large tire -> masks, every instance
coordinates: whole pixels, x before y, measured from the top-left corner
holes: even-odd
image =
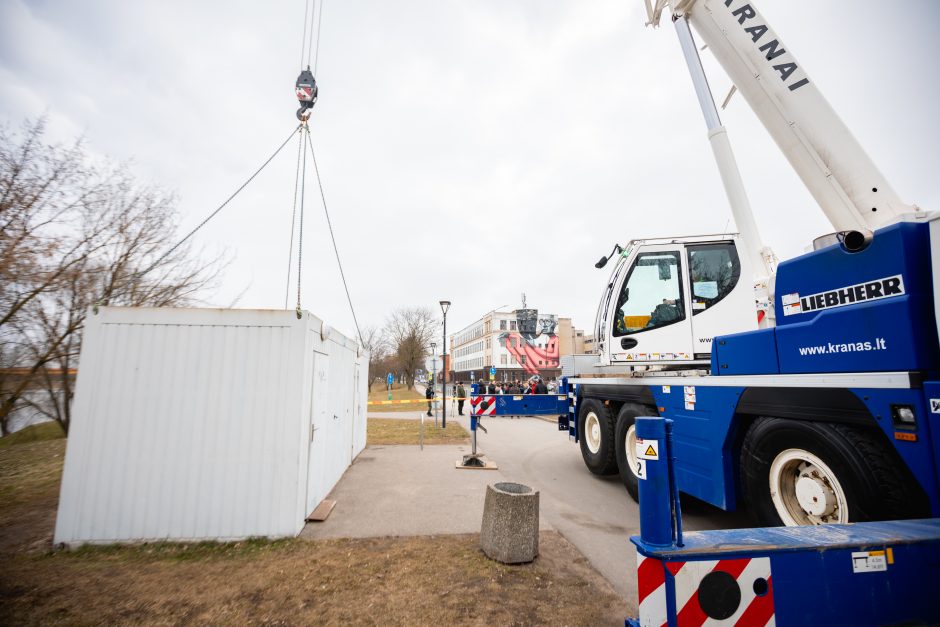
[[[636,473],[635,431],[634,426],[636,417],[657,415],[656,411],[644,406],[633,403],[625,403],[621,408],[618,414],[615,425],[615,455],[620,478],[630,496],[638,503],[638,477]]]
[[[879,439],[878,434],[837,424],[760,417],[749,429],[743,442],[741,454],[742,489],[752,514],[760,525],[766,526],[826,524],[902,518],[916,514],[920,500],[896,451]]]
[[[617,465],[615,457],[614,434],[614,424],[608,408],[603,402],[593,399],[587,399],[582,402],[579,410],[577,430],[581,451],[585,464],[592,473],[604,476],[617,473]]]

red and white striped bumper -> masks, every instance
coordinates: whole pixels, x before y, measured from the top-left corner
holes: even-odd
[[[704,625],[735,625],[745,627],[762,627],[775,625],[773,588],[769,558],[765,557],[718,560],[690,561],[663,561],[638,554],[638,587],[639,619],[640,625],[658,627],[669,624],[667,589],[674,589],[675,624],[681,627],[696,627]]]

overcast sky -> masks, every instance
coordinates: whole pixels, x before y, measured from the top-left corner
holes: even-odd
[[[320,98],[311,117],[311,131],[333,224],[360,324],[380,324],[391,308],[453,301],[447,329],[453,332],[494,307],[519,307],[523,291],[530,307],[572,318],[577,326],[591,330],[597,300],[607,275],[592,266],[614,243],[640,237],[721,232],[731,218],[673,28],[647,29],[642,0],[433,0],[388,2],[324,0],[318,68]],[[47,113],[52,137],[64,141],[84,133],[92,150],[117,160],[132,160],[138,178],[177,192],[183,232],[200,221],[252,173],[296,126],[293,85],[300,68],[304,2],[63,0],[0,1],[0,120],[14,125]],[[930,211],[940,209],[937,167],[940,42],[933,32],[940,22],[940,4],[932,0],[761,0],[761,11],[904,199]],[[294,143],[196,238],[207,253],[227,251],[235,258],[212,305],[268,308],[284,307],[296,149]],[[782,259],[801,253],[813,238],[832,229],[740,96],[723,115],[765,240]],[[302,305],[352,337],[355,333],[312,178],[308,188]],[[723,98],[731,84],[704,52],[715,98]]]

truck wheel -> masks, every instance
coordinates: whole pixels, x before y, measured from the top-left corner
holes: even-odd
[[[635,447],[636,438],[635,433],[635,420],[636,416],[656,415],[655,411],[638,404],[626,403],[621,407],[617,417],[615,431],[615,454],[620,478],[630,496],[638,503],[638,477],[636,470],[638,462]]]
[[[593,399],[583,401],[579,412],[577,430],[582,456],[586,465],[591,472],[598,475],[609,475],[617,472],[614,442],[614,425],[608,408],[600,401]]]
[[[764,526],[790,526],[853,522],[901,517],[910,507],[902,501],[908,491],[898,467],[873,434],[837,424],[797,421],[774,418],[760,418],[749,429],[742,445],[741,470],[743,492],[758,523]]]

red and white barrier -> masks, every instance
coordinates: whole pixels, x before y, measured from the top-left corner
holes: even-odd
[[[471,411],[471,415],[478,416],[484,416],[495,415],[496,405],[496,400],[494,396],[470,396]]]
[[[746,627],[762,627],[775,625],[774,605],[770,561],[768,557],[683,562],[673,561],[664,562],[638,554],[638,593],[640,625],[659,627],[667,623],[667,603],[666,582],[667,572],[674,581],[676,617],[676,624],[680,627],[731,625]],[[722,616],[719,598],[727,601],[729,594],[733,597],[739,595],[739,602],[728,607],[734,609],[725,617],[713,619],[709,616]],[[725,576],[712,573],[725,573]]]

